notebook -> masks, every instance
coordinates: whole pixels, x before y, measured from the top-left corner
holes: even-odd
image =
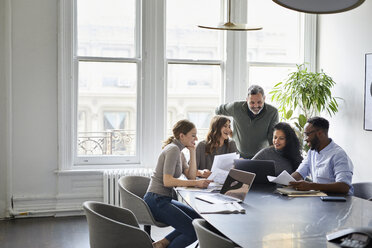
[[[200,194],[195,196],[195,198],[211,203],[217,203],[238,202],[243,202],[255,178],[255,174],[248,172],[235,169],[231,169],[224,183],[220,192],[216,193]]]
[[[250,172],[256,174],[255,180],[255,184],[272,184],[268,181],[267,176],[275,176],[275,162],[272,160],[260,160],[240,159],[235,159],[234,162],[234,168],[236,169],[245,171]]]

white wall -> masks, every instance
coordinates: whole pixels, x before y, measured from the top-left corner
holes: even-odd
[[[5,215],[6,203],[6,176],[7,172],[6,167],[6,104],[6,88],[5,65],[5,0],[0,0],[0,219]]]
[[[325,15],[319,16],[318,55],[318,68],[321,68],[332,77],[337,84],[333,92],[337,96],[341,97],[345,100],[340,102],[339,112],[331,120],[330,135],[340,146],[344,148],[354,163],[354,175],[353,182],[366,181],[372,181],[372,162],[371,158],[372,146],[372,131],[363,131],[364,97],[364,78],[365,74],[364,59],[365,53],[372,53],[372,34],[370,25],[372,22],[372,1],[365,1],[361,6],[351,11],[337,14]]]
[[[10,164],[10,185],[8,192],[13,198],[15,212],[28,212],[32,214],[38,211],[50,211],[72,209],[81,209],[81,203],[86,200],[102,200],[102,174],[93,172],[73,173],[57,173],[58,167],[58,120],[57,116],[58,58],[58,0],[0,0],[10,5],[12,11],[8,14],[11,18],[11,25],[7,25],[11,32],[11,91],[10,97],[11,103],[5,109],[11,114],[12,127],[5,131],[1,127],[0,132],[1,138],[11,129],[10,140],[7,144],[0,143],[0,159],[1,165],[0,169],[3,170],[3,146],[11,145]],[[5,92],[3,83],[0,84],[0,106],[4,106],[3,104]],[[3,189],[3,185],[6,180],[2,180],[4,175],[1,170],[0,176],[0,188]],[[0,107],[0,120],[3,120],[5,110]],[[4,196],[0,190],[0,212]],[[4,11],[0,10],[0,19],[4,15]],[[0,39],[0,53],[3,46]],[[4,70],[4,66],[0,64],[0,68]],[[0,121],[1,126],[6,121]]]
[[[53,171],[57,169],[57,1],[43,0],[28,1],[24,0],[12,1],[12,99],[13,132],[12,136],[13,150],[13,194],[26,196],[35,195],[55,195],[56,189],[56,176]]]

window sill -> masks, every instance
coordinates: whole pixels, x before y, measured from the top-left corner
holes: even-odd
[[[70,167],[72,168],[67,169],[63,169],[55,170],[54,172],[59,175],[77,175],[75,174],[88,175],[96,174],[98,175],[102,174],[105,170],[113,170],[117,169],[117,170],[121,169],[136,168],[140,169],[143,168],[150,168],[148,167],[142,166],[139,164],[127,164],[125,165],[89,165],[83,166],[79,165]]]

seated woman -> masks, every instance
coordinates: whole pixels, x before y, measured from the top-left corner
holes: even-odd
[[[171,248],[186,247],[197,240],[196,234],[191,221],[196,218],[202,218],[192,208],[172,199],[172,193],[173,187],[182,186],[190,186],[194,187],[205,188],[209,185],[210,181],[205,179],[200,180],[196,180],[195,145],[197,131],[194,124],[187,120],[180,120],[173,126],[173,135],[164,142],[163,149],[158,159],[157,165],[144,198],[156,220],[172,226],[175,230],[162,239],[153,243],[153,247],[167,247]],[[190,160],[188,164],[182,151],[186,147],[190,153]],[[190,180],[185,180],[179,179],[182,173]]]
[[[217,155],[235,152],[237,152],[237,148],[235,142],[229,138],[232,132],[230,126],[230,121],[226,116],[217,115],[212,118],[206,140],[199,142],[196,148],[196,162],[198,170],[197,176],[204,177],[208,177],[211,173],[210,171],[214,160],[214,156]]]
[[[252,159],[261,160],[275,160],[275,174],[278,175],[285,169],[289,174],[294,173],[304,158],[301,156],[299,140],[295,132],[290,125],[284,122],[280,122],[274,126],[273,141],[273,146],[268,147],[263,149],[256,154]]]

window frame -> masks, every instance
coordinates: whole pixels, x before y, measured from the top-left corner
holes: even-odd
[[[78,76],[76,55],[74,51],[76,32],[74,25],[76,0],[59,0],[58,33],[58,141],[59,151],[58,170],[98,169],[130,167],[136,166],[147,167],[154,167],[158,156],[161,150],[161,141],[165,138],[167,131],[167,70],[168,64],[181,64],[186,63],[200,65],[207,64],[220,65],[222,74],[221,101],[227,102],[245,98],[248,82],[248,62],[246,58],[246,32],[219,31],[215,32],[225,32],[223,56],[222,60],[190,60],[166,59],[165,35],[166,31],[166,0],[150,1],[136,0],[139,4],[137,16],[139,25],[137,34],[137,57],[132,59],[126,59],[122,61],[138,64],[137,107],[137,157],[133,160],[121,160],[116,163],[112,160],[104,164],[92,163],[82,165],[76,163],[74,151],[76,147],[77,117],[77,84],[73,84]],[[315,70],[316,54],[316,15],[305,14],[305,21],[304,60],[310,63],[310,70]],[[246,1],[236,1],[233,6],[232,16],[236,22],[246,22]],[[92,59],[83,57],[80,59]]]

